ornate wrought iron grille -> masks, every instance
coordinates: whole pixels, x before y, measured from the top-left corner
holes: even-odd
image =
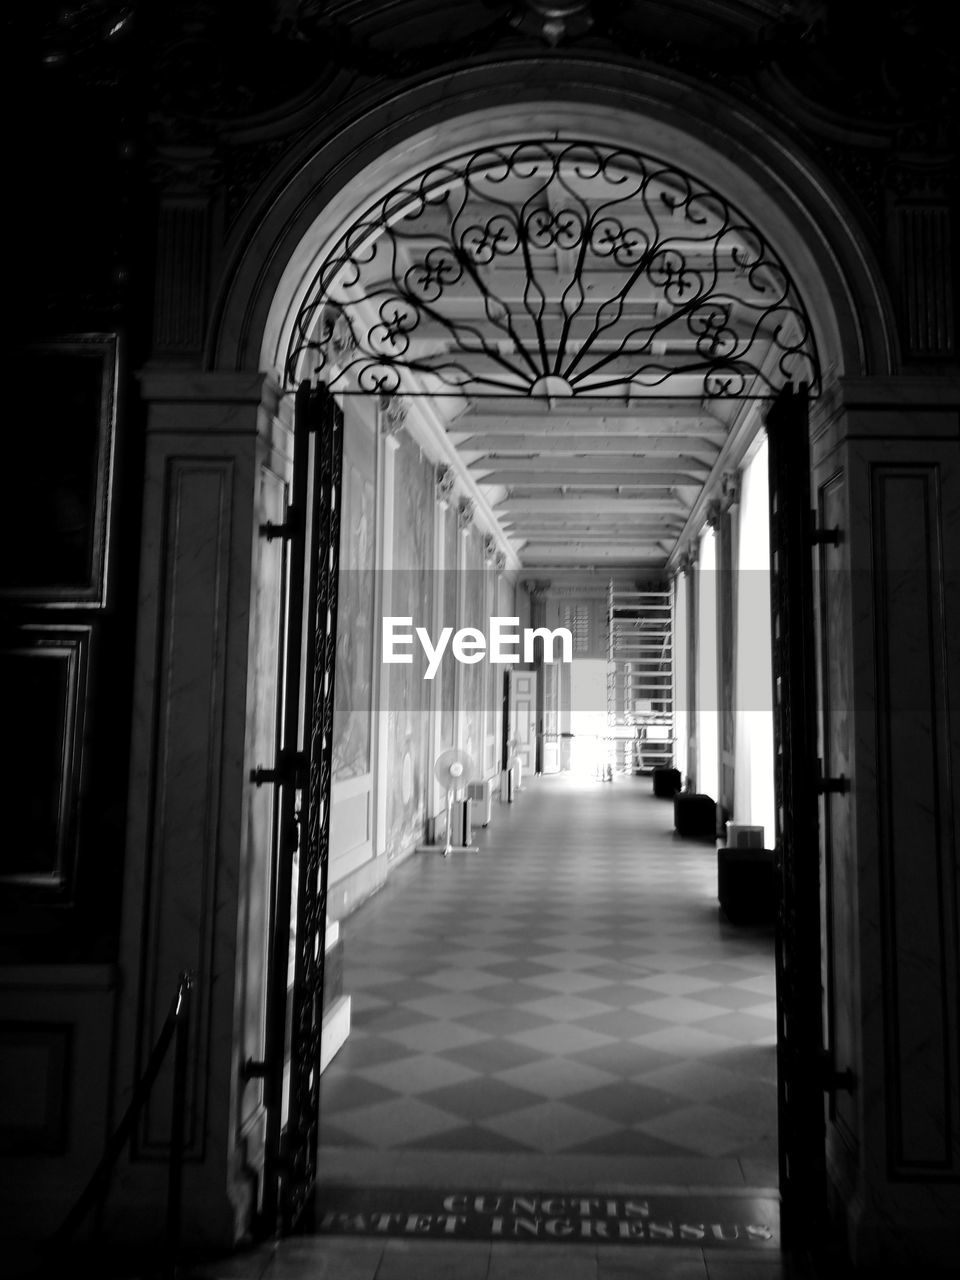
[[[820,390],[820,369],[810,320],[789,271],[755,226],[722,196],[676,166],[629,149],[582,141],[533,140],[464,153],[431,166],[373,203],[348,229],[316,273],[295,322],[284,371],[290,385],[307,375],[322,378],[333,391],[475,396],[773,398],[785,382],[806,383],[812,396]]]
[[[247,1074],[266,1077],[267,1153],[261,1216],[263,1230],[290,1232],[309,1205],[316,1178],[324,975],[324,947],[329,849],[332,744],[339,562],[343,413],[325,387],[304,383],[298,388],[295,407],[292,499],[283,525],[263,525],[264,536],[289,539],[289,595],[286,626],[286,652],[282,669],[283,703],[275,768],[254,770],[252,781],[277,785],[277,821],[271,919],[271,961],[267,1018],[267,1061],[247,1064]],[[301,746],[301,707],[306,709]]]
[[[307,619],[311,628],[303,693],[307,711],[306,746],[306,787],[301,799],[299,864],[296,891],[296,942],[290,1016],[290,1081],[289,1116],[285,1139],[286,1168],[281,1181],[280,1216],[282,1229],[289,1232],[307,1205],[315,1183],[317,1163],[324,971],[324,948],[328,872],[340,533],[340,494],[343,440],[343,414],[324,385],[311,390],[311,412],[316,424],[311,533],[307,596]]]

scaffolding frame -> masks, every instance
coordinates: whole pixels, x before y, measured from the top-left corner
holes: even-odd
[[[607,711],[612,753],[611,767],[619,773],[640,773],[673,763],[675,738],[673,698],[673,605],[670,587],[650,587],[629,591],[616,588],[612,579],[609,584],[607,616],[608,634]]]

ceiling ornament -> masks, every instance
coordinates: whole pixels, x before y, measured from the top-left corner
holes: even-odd
[[[313,374],[344,393],[405,392],[409,394],[540,397],[558,400],[575,397],[773,398],[785,382],[807,383],[812,397],[820,390],[820,367],[809,316],[788,270],[764,236],[733,204],[676,166],[630,150],[586,142],[541,139],[468,152],[429,167],[367,208],[342,237],[313,279],[297,318],[285,365],[288,383]],[[345,361],[320,320],[333,305],[345,319],[357,349]]]
[[[457,509],[457,517],[458,529],[462,532],[466,532],[473,526],[474,520],[475,506],[473,500],[464,497],[460,499]]]

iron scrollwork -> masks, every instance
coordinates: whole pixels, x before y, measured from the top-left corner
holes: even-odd
[[[815,396],[820,386],[819,364],[810,317],[786,266],[758,230],[725,198],[673,164],[630,150],[590,142],[537,140],[465,153],[431,166],[371,205],[346,231],[315,276],[296,320],[286,362],[286,378],[320,377],[336,391],[473,396],[626,397],[773,398],[784,381],[805,382]]]
[[[343,413],[326,387],[320,386],[305,393],[317,441],[313,462],[313,494],[310,544],[312,551],[305,606],[311,633],[302,694],[308,711],[305,744],[306,766],[299,822],[298,866],[291,900],[296,918],[293,983],[290,1014],[289,1118],[284,1135],[284,1154],[279,1199],[279,1220],[282,1231],[290,1232],[307,1206],[315,1183],[317,1166],[326,912],[330,833],[330,817],[338,598],[343,428]]]

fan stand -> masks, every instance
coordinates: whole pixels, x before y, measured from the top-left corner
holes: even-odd
[[[446,842],[442,857],[448,858],[455,847],[460,851],[477,853],[479,850],[478,846],[468,845],[453,845],[451,839],[452,815],[454,800],[459,798],[460,788],[458,784],[447,788],[447,807]],[[463,769],[462,765],[454,764],[450,770],[451,774],[459,779],[462,775]]]
[[[446,844],[442,854],[445,858],[449,857],[453,848],[451,840],[453,801],[453,790],[448,788],[447,793],[446,816]]]
[[[472,853],[479,853],[479,847],[474,845],[454,845],[451,840],[453,803],[460,791],[459,781],[463,774],[463,765],[459,761],[450,765],[450,777],[456,780],[451,786],[448,782],[445,786],[446,794],[446,841],[442,853],[444,858],[448,858],[454,850]],[[417,847],[417,852],[435,852],[436,845],[423,845]]]

